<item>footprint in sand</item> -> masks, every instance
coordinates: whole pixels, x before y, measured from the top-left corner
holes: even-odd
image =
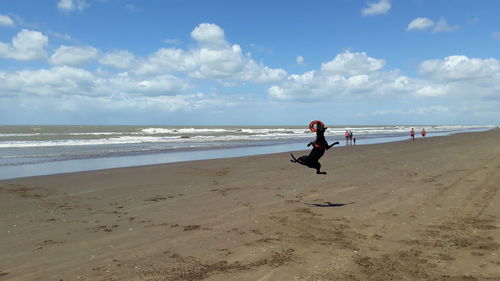
[[[38,243],[36,248],[33,250],[40,250],[44,248],[46,246],[54,245],[58,245],[64,243],[63,241],[55,241],[51,239],[47,240],[43,240],[45,241]]]
[[[184,227],[183,231],[191,231],[200,229],[202,227],[199,225],[188,225]]]
[[[101,230],[105,232],[112,232],[113,230],[114,229],[118,227],[120,225],[115,225],[117,224],[113,225],[112,225],[108,227],[107,225],[101,225],[94,228],[94,232],[99,232],[97,231]]]
[[[155,195],[154,197],[146,199],[145,201],[150,202],[158,202],[160,201],[174,198],[174,196],[170,195],[162,196],[164,195],[157,195],[159,194]]]

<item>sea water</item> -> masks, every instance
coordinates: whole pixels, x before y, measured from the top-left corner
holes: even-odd
[[[316,137],[306,126],[140,126],[0,126],[0,179],[5,179],[30,176],[133,166],[196,160],[222,158],[292,151],[307,149],[306,144]],[[410,126],[400,125],[398,126],[343,126],[329,127],[325,134],[329,143],[338,141],[345,146],[344,136],[345,130],[352,130],[358,146],[359,145],[408,139],[410,129],[414,127],[418,136],[421,129],[425,128],[429,137],[461,132],[489,130],[494,126]]]

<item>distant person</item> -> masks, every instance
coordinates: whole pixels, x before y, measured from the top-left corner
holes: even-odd
[[[351,130],[349,130],[349,141],[352,142],[353,136],[353,134]]]
[[[410,132],[410,137],[413,139],[411,140],[415,140],[415,132],[413,127]]]
[[[353,144],[356,145],[356,139],[357,138],[353,137]]]
[[[346,130],[345,134],[346,146],[348,144],[349,136],[349,132],[350,131]]]
[[[426,134],[426,131],[424,127],[421,132],[422,137],[425,138]]]

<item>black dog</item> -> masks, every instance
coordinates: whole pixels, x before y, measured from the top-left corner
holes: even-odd
[[[291,162],[301,164],[306,166],[310,168],[315,168],[318,175],[319,174],[326,174],[326,172],[320,172],[321,165],[318,161],[324,154],[326,150],[330,149],[330,148],[339,143],[340,142],[336,142],[330,145],[329,146],[324,136],[324,132],[325,132],[327,128],[322,126],[318,125],[316,133],[317,135],[315,141],[309,143],[307,146],[313,145],[313,148],[309,155],[302,156],[297,159],[291,154],[292,158]]]

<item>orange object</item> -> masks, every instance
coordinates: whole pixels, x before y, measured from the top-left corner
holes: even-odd
[[[309,125],[309,129],[313,132],[316,132],[317,131],[317,127],[320,126],[325,127],[325,125],[322,121],[316,120],[312,121]]]

